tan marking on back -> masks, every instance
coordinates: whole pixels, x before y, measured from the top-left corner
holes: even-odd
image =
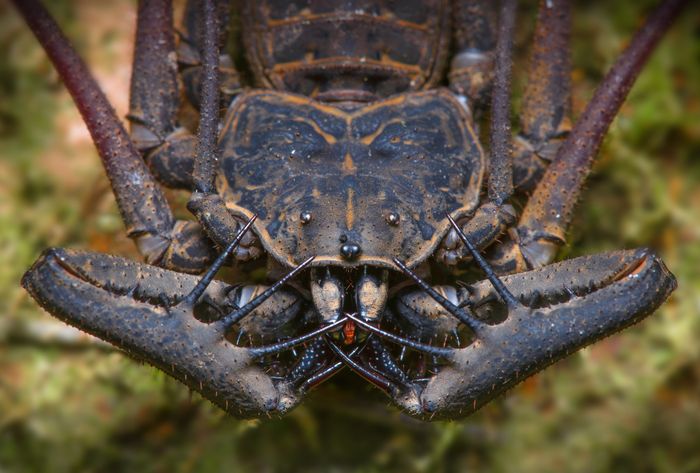
[[[401,94],[387,99],[375,102],[367,106],[363,107],[356,111],[351,114],[352,118],[356,118],[360,116],[368,114],[381,108],[387,107],[391,107],[403,104],[407,98],[407,94]]]
[[[354,225],[355,216],[354,207],[354,189],[350,188],[348,190],[348,195],[346,207],[346,214],[345,218],[346,222],[345,221],[347,230],[352,230]]]
[[[347,174],[355,174],[357,170],[357,168],[354,162],[350,153],[346,152],[343,162],[342,166],[342,170]]]
[[[337,139],[332,135],[324,131],[320,128],[316,122],[303,118],[294,118],[294,121],[307,124],[313,128],[315,132],[324,138],[327,143],[332,145],[336,143]]]
[[[344,118],[348,116],[348,114],[337,108],[331,105],[325,105],[324,103],[316,101],[311,98],[304,96],[295,94],[278,92],[272,93],[269,91],[262,91],[257,94],[254,92],[250,94],[251,96],[256,95],[271,95],[271,97],[263,97],[263,99],[271,103],[279,103],[274,99],[282,98],[282,101],[291,104],[297,105],[310,106],[330,115]]]
[[[267,26],[271,28],[289,25],[295,25],[300,23],[321,22],[335,22],[350,19],[376,23],[380,23],[388,26],[395,25],[401,28],[405,28],[420,31],[427,31],[428,27],[424,24],[415,23],[399,19],[393,16],[385,14],[380,16],[358,13],[351,14],[345,13],[341,15],[337,13],[327,13],[315,14],[305,8],[296,16],[277,19],[266,18]]]
[[[372,133],[361,138],[360,142],[367,146],[371,145],[374,141],[385,129],[388,125],[396,123],[401,123],[404,121],[401,119],[395,119],[389,120],[384,122],[378,127],[376,131]]]

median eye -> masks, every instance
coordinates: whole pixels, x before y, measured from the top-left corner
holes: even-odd
[[[393,144],[399,143],[401,140],[401,138],[399,136],[395,135],[390,138],[390,142]]]

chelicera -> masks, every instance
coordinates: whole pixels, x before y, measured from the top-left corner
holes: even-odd
[[[686,2],[664,0],[628,45],[573,128],[569,123],[569,1],[541,0],[519,135],[512,137],[509,124],[510,62],[516,2],[479,0],[382,2],[245,1],[240,13],[247,74],[239,74],[225,50],[230,4],[211,0],[189,1],[177,48],[170,1],[140,1],[129,117],[132,131],[128,135],[85,67],[45,10],[34,0],[15,3],[52,60],[78,105],[100,154],[129,234],[147,260],[145,265],[114,256],[58,249],[47,250],[25,276],[22,284],[42,306],[61,319],[106,340],[166,372],[236,416],[251,417],[285,413],[299,403],[308,390],[347,367],[385,391],[406,413],[423,419],[467,416],[508,388],[559,359],[652,313],[675,288],[675,278],[649,249],[621,251],[550,264],[562,243],[575,205],[602,138],[653,47]],[[265,268],[269,285],[214,280],[217,270],[229,263]],[[189,189],[192,221],[175,220],[160,186]],[[197,135],[180,124],[178,111],[182,95],[200,112]],[[477,129],[490,109],[489,154],[484,152]],[[461,276],[463,269],[482,271],[483,282]]]

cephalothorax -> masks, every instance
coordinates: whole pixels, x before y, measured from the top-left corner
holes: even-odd
[[[511,137],[509,122],[510,59],[516,2],[483,0],[349,1],[245,1],[239,14],[245,51],[241,75],[225,51],[231,6],[226,1],[189,1],[177,48],[170,1],[140,1],[129,118],[132,132],[126,133],[86,69],[44,9],[34,1],[15,2],[50,56],[80,109],[97,146],[128,230],[148,264],[134,263],[118,257],[56,249],[48,250],[25,275],[23,286],[52,314],[116,345],[172,375],[234,415],[245,417],[282,414],[298,404],[308,390],[346,366],[382,389],[408,414],[422,418],[452,418],[468,415],[505,390],[557,360],[652,313],[675,288],[675,279],[649,250],[622,251],[550,264],[564,238],[574,207],[601,140],[649,53],[685,2],[668,0],[658,7],[622,55],[573,129],[569,121],[569,5],[567,0],[541,0],[519,135]],[[270,286],[213,280],[219,268],[232,260],[267,269]],[[192,191],[188,207],[197,220],[175,220],[159,185]],[[181,95],[201,113],[197,136],[178,122]],[[476,129],[489,103],[491,120],[488,153],[484,152]],[[454,275],[471,266],[488,276],[485,281],[462,280]],[[516,212],[512,202],[524,202],[523,212]]]

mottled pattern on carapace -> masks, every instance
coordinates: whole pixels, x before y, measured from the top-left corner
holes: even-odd
[[[445,211],[458,218],[476,207],[484,169],[484,157],[467,112],[447,90],[439,89],[426,92],[403,94],[348,111],[301,96],[273,91],[250,92],[239,97],[229,111],[221,134],[222,170],[216,185],[233,214],[248,218],[255,212],[259,217],[254,227],[267,251],[284,264],[295,264],[310,256],[316,256],[315,264],[374,264],[389,267],[394,256],[415,264],[428,257],[448,230]],[[344,242],[360,245],[363,253],[351,261],[341,259],[339,249]],[[310,211],[311,220],[305,224],[299,216]],[[388,216],[392,212],[399,217],[398,224]]]
[[[259,85],[311,96],[327,91],[346,89],[363,90],[381,97],[407,91],[431,87],[441,78],[445,68],[450,37],[450,2],[446,0],[431,0],[420,2],[401,0],[371,1],[367,0],[256,0],[245,2],[247,10],[243,17],[244,38],[249,63]]]

